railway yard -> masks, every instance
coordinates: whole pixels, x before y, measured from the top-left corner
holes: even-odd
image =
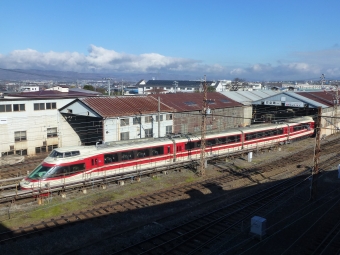
[[[149,174],[138,179],[132,179],[123,183],[115,181],[104,185],[95,184],[85,189],[76,188],[65,192],[52,193],[46,196],[7,200],[6,194],[19,192],[17,186],[18,180],[42,161],[42,158],[32,158],[14,165],[0,167],[1,186],[0,201],[0,250],[2,254],[249,254],[339,254],[340,248],[340,193],[337,167],[340,162],[339,151],[340,135],[336,134],[322,140],[319,167],[322,170],[318,180],[316,200],[311,200],[310,191],[315,139],[310,138],[273,148],[254,152],[253,162],[247,162],[247,154],[221,159],[210,160],[204,177],[198,177],[192,168],[180,166],[172,170]],[[250,234],[251,220],[255,215],[266,219],[266,230],[262,237]]]

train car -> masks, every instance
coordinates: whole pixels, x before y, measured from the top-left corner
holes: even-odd
[[[146,169],[150,169],[180,162],[187,162],[199,159],[201,150],[201,137],[189,134],[187,135],[177,135],[164,138],[150,139],[141,139],[137,141],[124,141],[108,143],[102,145],[90,146],[81,146],[60,148],[54,149],[48,157],[30,174],[20,182],[21,189],[42,189],[80,184],[88,181],[100,179],[106,177],[128,173],[139,173]],[[224,155],[268,147],[289,142],[296,139],[311,136],[314,132],[314,120],[310,117],[303,117],[280,123],[254,125],[254,126],[235,129],[230,129],[224,132],[207,134],[205,141],[206,142],[205,151],[207,157]]]

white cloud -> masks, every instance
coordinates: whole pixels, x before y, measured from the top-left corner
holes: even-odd
[[[214,79],[231,79],[235,78],[267,80],[292,79],[307,79],[319,77],[323,72],[327,78],[340,77],[340,51],[339,47],[334,47],[323,51],[307,52],[293,52],[290,57],[295,59],[295,61],[278,61],[276,65],[270,64],[258,63],[245,67],[235,66],[223,66],[219,64],[208,65],[198,60],[165,56],[157,53],[147,53],[136,55],[118,52],[93,45],[89,46],[88,54],[84,54],[76,52],[56,52],[52,51],[44,53],[31,49],[13,51],[7,55],[0,55],[0,67],[10,69],[35,69],[65,71],[86,72],[96,72],[101,73],[108,72],[131,73],[168,73],[180,75],[185,75],[190,74],[200,78],[205,74]]]
[[[154,53],[147,53],[139,55],[135,55],[123,53],[119,53],[113,50],[104,49],[104,48],[91,45],[89,49],[89,54],[87,55],[75,52],[66,52],[60,53],[51,51],[46,53],[41,53],[35,50],[30,49],[22,50],[16,50],[7,55],[0,55],[1,67],[12,69],[37,69],[54,70],[67,71],[86,72],[90,71],[105,72],[109,71],[130,73],[133,72],[152,72],[164,69],[167,69],[173,71],[197,71],[204,68],[199,61],[195,60],[180,58],[169,57]],[[211,66],[208,68],[212,71],[221,71],[221,66]]]

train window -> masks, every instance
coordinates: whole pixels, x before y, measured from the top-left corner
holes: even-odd
[[[214,146],[216,143],[216,139],[209,139],[207,140],[206,141],[206,145],[209,146]]]
[[[163,147],[153,147],[155,148],[151,148],[151,155],[154,156],[165,154],[163,152]]]
[[[130,160],[134,158],[133,152],[131,151],[127,151],[129,152],[122,152],[122,157],[121,155],[122,160]]]
[[[65,152],[64,155],[64,157],[71,157],[72,156],[71,152]]]
[[[33,179],[39,179],[44,177],[47,172],[52,168],[50,167],[44,166],[42,165],[38,165],[40,166],[36,167],[28,177],[28,178]]]
[[[279,134],[283,134],[284,133],[283,129],[278,129],[277,132]]]
[[[85,170],[85,165],[83,164],[73,164],[75,165],[70,165],[69,167],[69,171],[68,173],[70,174],[75,173],[80,171]]]
[[[50,154],[49,156],[51,157],[58,158],[63,158],[63,153],[59,152],[55,150],[53,150]]]
[[[227,138],[226,142],[228,143],[232,143],[236,142],[237,138],[236,140],[237,136],[230,136],[228,137]]]
[[[64,176],[65,175],[69,172],[69,166],[59,166],[52,168],[44,177],[48,178]]]
[[[145,150],[137,150],[136,154],[137,158],[141,158],[148,157],[149,155],[149,150],[147,149],[143,149]]]
[[[263,133],[263,137],[269,137],[270,135],[269,131],[264,131]]]
[[[260,132],[256,133],[256,138],[260,138],[264,137],[264,132]]]
[[[78,151],[73,151],[71,152],[73,157],[74,156],[80,155],[80,152]]]
[[[297,125],[293,127],[293,130],[294,132],[297,131],[304,129],[306,127],[303,125]]]
[[[226,144],[227,142],[227,138],[225,137],[219,137],[221,138],[217,138],[217,144]]]
[[[256,139],[257,135],[256,133],[249,133],[248,135],[247,133],[245,137],[247,138],[244,140],[249,140]]]
[[[185,144],[185,150],[190,150],[194,148],[195,148],[195,143],[193,142],[189,142]]]
[[[105,164],[109,164],[113,162],[117,162],[118,160],[118,154],[105,154],[104,157],[104,162]]]

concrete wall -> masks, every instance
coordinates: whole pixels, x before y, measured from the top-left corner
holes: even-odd
[[[321,135],[326,135],[326,136],[334,134],[338,132],[339,132],[340,125],[340,121],[335,117],[340,117],[340,111],[338,110],[336,114],[334,107],[328,107],[330,108],[326,108],[322,109],[322,113],[321,124],[322,128],[321,129]],[[331,118],[327,118],[328,115]]]
[[[134,139],[145,138],[145,129],[153,129],[152,133],[154,138],[158,137],[158,127],[157,114],[137,116],[141,118],[141,124],[137,123],[133,125],[133,120],[135,116],[129,116],[114,118],[109,118],[104,120],[103,129],[103,138],[104,142],[116,141],[120,141],[120,134],[123,132],[129,132],[129,139]],[[168,114],[162,113],[163,119],[160,123],[160,137],[166,136],[166,126],[173,126],[173,119],[167,120],[166,115]],[[129,124],[125,126],[120,125],[122,119],[128,119]],[[152,116],[153,120],[152,122],[146,122],[144,118],[149,116]]]
[[[60,146],[60,139],[62,130],[67,130],[68,126],[61,126],[60,120],[60,115],[57,109],[74,100],[72,99],[57,99],[35,100],[27,100],[24,99],[20,100],[6,100],[0,101],[0,105],[12,105],[12,112],[0,112],[0,155],[17,154],[29,155],[31,156],[36,154],[36,150],[40,151],[51,150],[55,147]],[[49,103],[56,103],[56,109],[34,110],[34,103],[44,104]],[[20,131],[26,132],[26,140],[20,141],[15,141],[15,133]],[[47,132],[48,128],[57,128],[57,137],[48,137]],[[25,109],[21,111],[13,111],[13,104],[25,104]]]

